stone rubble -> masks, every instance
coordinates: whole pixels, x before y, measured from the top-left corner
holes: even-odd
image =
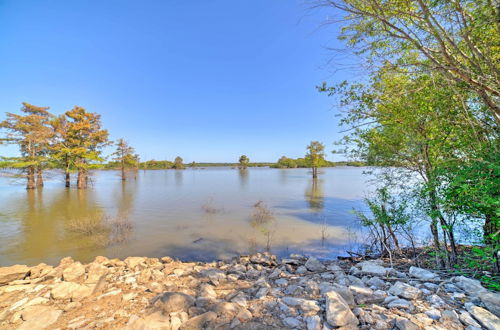
[[[354,265],[346,261],[323,261],[296,255],[281,260],[267,253],[258,253],[251,256],[241,256],[232,260],[206,263],[176,261],[168,257],[161,258],[131,257],[123,260],[98,257],[91,263],[85,265],[70,258],[63,258],[57,267],[42,264],[32,267],[18,265],[0,268],[0,329],[228,329],[306,329],[311,330],[348,329],[398,329],[402,330],[425,329],[437,330],[454,329],[500,329],[500,295],[483,288],[479,281],[461,276],[445,279],[426,269],[411,267],[407,273],[385,266],[382,260],[364,261]]]

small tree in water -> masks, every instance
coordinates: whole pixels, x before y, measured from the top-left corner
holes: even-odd
[[[318,168],[323,166],[325,162],[324,145],[321,143],[317,141],[312,141],[307,147],[308,152],[306,155],[306,160],[308,164],[311,168],[312,170],[312,174],[313,178],[317,178],[317,170]]]
[[[48,111],[49,107],[40,107],[32,105],[28,103],[23,103],[21,110],[26,115],[19,115],[11,113],[6,113],[7,119],[0,123],[0,127],[10,131],[7,135],[0,140],[7,143],[18,144],[21,152],[21,157],[12,158],[13,162],[8,162],[8,166],[25,170],[27,174],[27,189],[32,189],[43,186],[43,176],[42,172],[48,161],[48,147],[50,142],[54,135],[54,133],[49,124],[51,116]]]
[[[119,162],[121,171],[121,177],[122,181],[126,181],[126,168],[136,168],[136,156],[138,156],[134,154],[134,148],[129,145],[122,137],[116,142],[116,150],[113,154],[115,161]]]
[[[83,189],[87,188],[88,176],[88,169],[92,168],[94,163],[104,161],[101,157],[102,148],[110,143],[108,140],[108,131],[102,128],[101,120],[99,115],[95,113],[90,113],[81,107],[76,106],[65,113],[68,119],[67,128],[67,146],[69,155],[74,161],[75,166],[78,171],[77,184],[78,189]]]
[[[186,168],[185,167],[183,163],[183,159],[179,156],[177,156],[174,161],[174,163],[173,168],[178,170],[182,169]]]
[[[239,168],[241,169],[245,169],[247,168],[249,163],[249,158],[245,155],[241,155],[239,159]]]

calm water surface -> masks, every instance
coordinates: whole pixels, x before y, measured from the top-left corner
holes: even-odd
[[[53,264],[66,255],[87,263],[98,255],[123,258],[130,256],[162,257],[167,255],[185,260],[214,260],[266,249],[269,241],[272,253],[284,255],[294,252],[316,255],[321,258],[331,258],[352,247],[358,228],[355,217],[351,212],[352,208],[364,209],[362,200],[370,188],[367,175],[362,175],[366,168],[338,167],[322,169],[318,180],[313,181],[309,169],[284,169],[252,168],[245,171],[227,168],[188,169],[183,171],[167,170],[140,171],[135,179],[122,182],[116,171],[99,171],[94,174],[92,188],[85,191],[64,188],[61,175],[55,173],[48,175],[45,187],[38,191],[25,191],[24,181],[0,176],[0,265],[21,264],[33,265],[42,262]],[[75,229],[75,224],[91,221],[109,223],[121,219],[130,225],[120,231],[116,229],[92,233],[82,233]],[[253,205],[262,200],[272,212],[273,219],[261,226],[252,222]]]

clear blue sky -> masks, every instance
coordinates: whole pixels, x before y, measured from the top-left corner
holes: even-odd
[[[0,0],[0,121],[4,118],[4,111],[18,112],[23,101],[42,106],[50,106],[54,113],[59,114],[77,105],[102,115],[102,120],[112,139],[125,137],[144,159],[172,159],[179,154],[186,161],[236,161],[241,154],[247,154],[252,161],[274,161],[282,155],[297,157],[304,156],[306,146],[312,139],[324,142],[329,152],[333,148],[332,143],[341,136],[332,100],[316,91],[315,86],[324,81],[333,83],[352,78],[353,73],[345,70],[337,72],[327,63],[333,54],[326,47],[345,47],[336,38],[337,31],[334,27],[319,28],[328,13],[309,10],[306,1],[284,0],[139,0]],[[0,155],[15,155],[16,147],[0,147]],[[328,152],[328,159],[336,159]]]

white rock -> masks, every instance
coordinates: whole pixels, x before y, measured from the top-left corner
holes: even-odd
[[[423,280],[435,280],[439,279],[439,276],[435,273],[425,269],[417,267],[412,266],[409,270],[409,274],[414,277]]]
[[[468,311],[481,325],[489,330],[496,330],[500,329],[500,319],[485,309],[482,308],[474,305],[469,305],[468,307]]]
[[[348,325],[356,325],[360,322],[352,312],[348,304],[341,295],[334,291],[330,292],[326,293],[326,317],[327,321],[331,326],[336,327],[340,327]]]
[[[326,268],[320,261],[313,257],[310,257],[305,264],[305,266],[309,271],[316,272],[325,270]]]
[[[412,286],[402,282],[396,282],[388,291],[390,294],[399,296],[400,297],[408,299],[416,299],[421,295],[421,291],[418,289]]]

